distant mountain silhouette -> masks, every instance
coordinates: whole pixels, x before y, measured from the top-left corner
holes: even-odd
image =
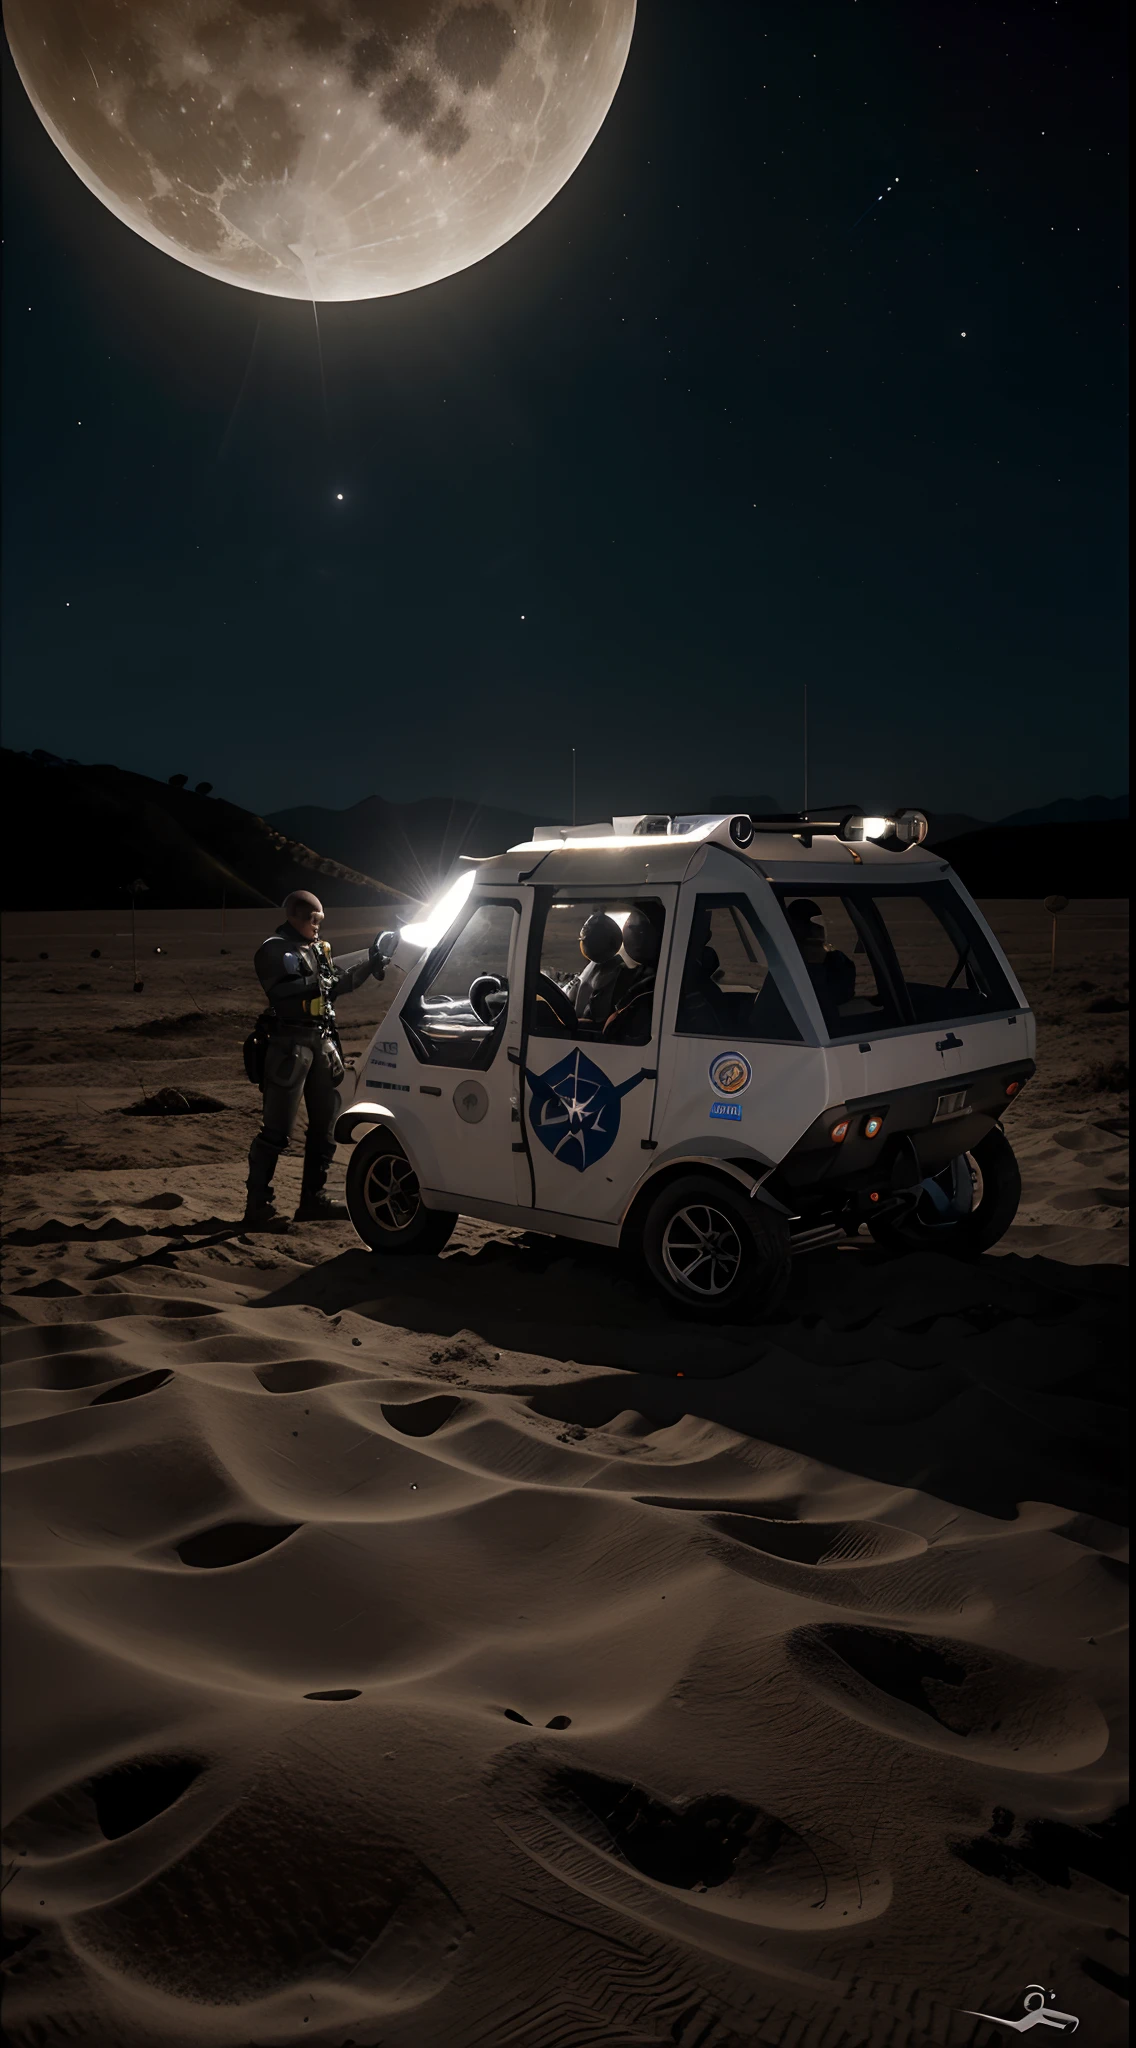
[[[6,749],[0,755],[4,792],[6,838],[16,853],[4,866],[5,909],[110,908],[123,903],[125,887],[138,877],[147,884],[146,904],[154,909],[200,907],[225,900],[233,907],[276,905],[291,888],[309,887],[333,906],[374,905],[387,894],[371,876],[312,849],[244,809],[220,799],[106,765],[86,766],[46,754],[18,754]]]
[[[393,895],[419,900],[429,896],[463,855],[488,856],[530,838],[537,813],[519,813],[446,798],[429,798],[400,804],[375,794],[344,810],[301,805],[268,814],[265,823],[290,837],[323,848],[332,857],[377,877]]]
[[[400,804],[374,795],[343,811],[303,805],[261,817],[211,794],[207,783],[193,790],[105,765],[84,765],[44,753],[1,752],[7,838],[16,855],[6,866],[4,908],[109,908],[122,903],[127,886],[137,877],[147,882],[146,904],[154,908],[202,907],[226,899],[232,907],[274,906],[293,887],[313,887],[329,907],[387,906],[392,919],[433,895],[463,854],[489,856],[529,837],[541,808],[524,813],[440,798]],[[993,826],[961,814],[930,814],[930,846],[947,858],[974,895],[1104,897],[1122,894],[1128,854],[1127,798],[1061,799],[1037,814],[1023,812]],[[699,810],[779,812],[776,798],[752,794],[740,804],[708,800]]]
[[[989,829],[989,821],[981,820],[970,815],[931,811],[927,813],[929,826],[927,843],[933,847],[975,831]]]
[[[1129,819],[1129,797],[1126,793],[1112,798],[1096,795],[1081,799],[1059,799],[1043,807],[1022,810],[997,821],[1003,826],[1024,826],[1058,824],[1097,823]]]
[[[399,804],[375,795],[341,811],[314,806],[299,806],[267,814],[266,822],[285,833],[375,875],[395,891],[418,897],[428,896],[462,855],[481,856],[500,852],[530,837],[536,823],[564,822],[548,818],[540,805],[525,813],[474,804],[466,800],[437,798]],[[759,794],[734,804],[717,798],[690,807],[705,812],[776,811],[777,799]]]
[[[928,844],[936,848],[975,832],[1017,827],[1074,824],[1093,824],[1127,821],[1129,814],[1129,797],[1125,794],[1112,798],[1097,795],[1081,799],[1063,798],[1041,807],[1024,809],[993,821],[981,820],[967,814],[929,812]]]
[[[1041,899],[1052,893],[1074,898],[1116,898],[1128,895],[1129,826],[1125,818],[1094,823],[1006,824],[984,828],[934,845],[975,897],[1021,897]]]

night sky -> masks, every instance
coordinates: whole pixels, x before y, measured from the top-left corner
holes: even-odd
[[[900,801],[994,818],[1026,805],[1125,788],[1126,50],[1121,6],[855,0],[788,6],[641,0],[629,63],[606,124],[566,189],[517,239],[470,271],[404,297],[321,307],[326,405],[310,309],[208,280],[148,246],[110,216],[70,171],[37,121],[5,51],[5,743],[197,780],[252,808],[447,794],[567,817],[571,745],[578,747],[580,817],[801,796],[801,687],[811,694],[811,796],[880,807]]]

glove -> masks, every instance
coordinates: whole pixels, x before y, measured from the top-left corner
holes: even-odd
[[[385,968],[397,947],[398,935],[386,930],[373,941],[369,951],[371,970],[374,978],[381,981],[384,977]]]

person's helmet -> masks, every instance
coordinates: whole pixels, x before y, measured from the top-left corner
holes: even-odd
[[[826,939],[826,926],[818,905],[810,899],[796,899],[786,906],[786,916],[797,939],[810,939],[824,943]]]
[[[581,929],[579,937],[580,949],[586,959],[599,964],[603,964],[613,959],[620,949],[622,936],[619,925],[606,913],[597,912],[588,917]]]
[[[657,961],[660,947],[659,934],[652,920],[642,910],[632,910],[627,917],[622,934],[622,945],[625,958],[633,964],[643,967],[653,966]]]

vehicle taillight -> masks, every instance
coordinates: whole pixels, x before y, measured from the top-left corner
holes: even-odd
[[[862,1126],[862,1135],[868,1139],[874,1139],[882,1129],[883,1119],[881,1115],[873,1113],[866,1118]]]
[[[845,1119],[834,1125],[830,1132],[830,1138],[833,1143],[838,1144],[842,1143],[847,1136],[850,1125],[850,1119]]]
[[[1007,1097],[1013,1097],[1020,1089],[1021,1083],[1015,1080],[1006,1084],[1005,1089],[1005,1093]]]

